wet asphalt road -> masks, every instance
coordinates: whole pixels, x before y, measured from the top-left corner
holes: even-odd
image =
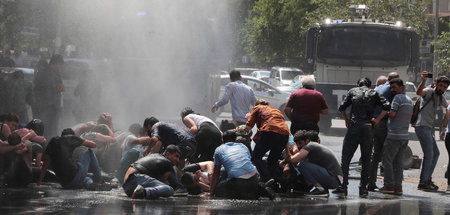
[[[130,214],[134,213],[139,214],[384,214],[404,214],[408,215],[421,214],[450,214],[450,193],[444,192],[445,188],[441,188],[439,192],[425,192],[417,190],[417,184],[408,177],[414,178],[421,172],[417,169],[405,170],[404,195],[400,196],[386,195],[371,191],[366,199],[358,197],[359,172],[357,166],[352,166],[351,177],[349,188],[349,194],[347,198],[341,198],[331,193],[329,198],[311,198],[299,196],[279,196],[273,201],[267,199],[255,200],[231,200],[217,199],[206,196],[175,196],[170,198],[155,200],[132,200],[126,196],[120,187],[107,192],[79,190],[62,190],[59,185],[50,183],[42,185],[38,188],[20,189],[0,189],[0,214]],[[327,135],[321,134],[322,142],[333,150],[340,160],[340,152],[345,129],[341,127],[335,128]],[[356,151],[353,161],[357,161],[360,153]],[[378,178],[378,186],[382,185],[382,179]],[[446,152],[441,150],[441,155]]]

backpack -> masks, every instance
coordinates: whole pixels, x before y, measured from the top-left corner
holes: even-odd
[[[421,109],[420,106],[421,103],[422,97],[419,97],[415,102],[412,115],[411,118],[410,122],[413,126],[416,122],[418,117],[419,112],[422,111],[423,108],[433,99],[434,99],[433,95],[424,105]]]

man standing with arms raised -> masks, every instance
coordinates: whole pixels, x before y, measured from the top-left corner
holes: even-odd
[[[424,156],[418,189],[426,191],[435,191],[439,188],[432,181],[432,176],[440,153],[435,138],[434,124],[436,117],[437,109],[441,110],[440,106],[446,107],[448,106],[447,102],[443,94],[447,89],[450,83],[450,81],[447,77],[443,76],[437,78],[435,87],[430,86],[425,88],[425,84],[428,77],[429,73],[424,71],[421,74],[422,79],[415,93],[423,98],[420,105],[420,111],[417,117],[417,121],[413,126],[420,143]]]

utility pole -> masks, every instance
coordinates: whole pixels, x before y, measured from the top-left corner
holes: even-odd
[[[438,63],[438,54],[436,51],[437,47],[435,46],[437,45],[439,29],[438,30],[439,18],[439,0],[435,0],[435,10],[434,29],[434,42],[433,61],[433,77],[437,77],[438,73],[437,65]]]

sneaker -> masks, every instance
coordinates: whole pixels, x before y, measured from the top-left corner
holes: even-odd
[[[366,187],[359,187],[359,195],[360,197],[364,197],[368,196],[368,191]]]
[[[264,191],[265,195],[263,195],[267,197],[271,200],[274,200],[275,198],[275,192],[271,189],[273,188],[267,187],[264,188],[265,192]]]
[[[110,184],[106,183],[99,184],[97,183],[92,183],[87,186],[87,190],[96,191],[109,191],[113,188],[112,187]]]
[[[399,195],[399,196],[403,195],[403,192],[401,188],[399,189],[395,189],[394,191],[394,195]]]
[[[271,179],[265,183],[261,182],[258,183],[258,191],[259,189],[260,196],[264,197],[268,197],[270,200],[274,200],[275,198],[275,193],[273,189],[269,186],[271,185],[275,182],[273,181],[275,180]]]
[[[315,189],[305,195],[305,196],[316,197],[328,197],[329,195],[329,194],[328,190],[325,189],[321,190],[317,189],[319,188],[315,188]]]
[[[275,181],[273,178],[271,179],[269,179],[266,183],[265,181],[265,186],[268,187],[272,185]]]
[[[381,193],[386,194],[394,194],[395,192],[394,188],[382,187],[380,190]]]
[[[133,192],[132,197],[132,199],[144,199],[146,194],[145,191],[144,187],[142,185],[138,185]]]
[[[432,182],[428,182],[428,183],[419,184],[418,186],[418,190],[429,191],[429,192],[438,190],[440,188],[437,186]]]
[[[347,194],[347,187],[341,186],[340,186],[333,191],[332,192],[332,193],[342,196],[347,196],[348,192]]]
[[[376,185],[375,183],[370,183],[367,188],[368,191],[375,192],[380,190]]]

